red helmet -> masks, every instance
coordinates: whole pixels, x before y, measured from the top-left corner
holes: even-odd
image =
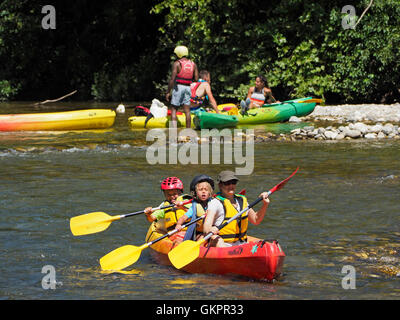
[[[161,190],[167,190],[178,189],[183,191],[183,184],[182,182],[179,178],[175,177],[169,177],[165,179],[164,179],[161,184]]]

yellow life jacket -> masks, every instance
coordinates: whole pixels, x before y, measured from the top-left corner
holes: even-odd
[[[230,223],[220,230],[219,235],[223,238],[225,242],[247,241],[248,217],[248,213],[246,210],[241,216],[234,220]],[[246,208],[248,204],[247,199],[245,196],[239,194],[235,194],[234,199],[238,201],[239,205],[239,210],[236,209],[232,204],[230,200],[219,195],[215,198],[222,202],[224,209],[224,223],[234,216],[239,212],[245,208]]]
[[[198,203],[196,203],[196,217],[193,219],[195,219],[204,215],[205,213],[205,211],[202,205]],[[203,223],[204,219],[200,219],[196,224],[196,231],[202,233],[203,233]]]
[[[181,209],[177,209],[176,207],[172,207],[172,208],[165,209],[164,214],[165,212],[165,218],[164,216],[165,222],[165,227],[167,231],[170,231],[174,229],[180,217],[184,215],[186,211]],[[177,198],[176,202],[177,202],[188,200],[192,198],[192,197],[188,195],[182,195]],[[167,201],[166,201],[161,205],[163,206],[167,206],[171,204]]]

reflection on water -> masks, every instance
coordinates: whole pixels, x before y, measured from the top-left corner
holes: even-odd
[[[143,251],[139,260],[123,272],[104,273],[100,270],[99,259],[110,251],[127,244],[143,245],[148,223],[143,215],[114,222],[106,231],[88,236],[73,237],[69,229],[69,219],[74,216],[96,211],[103,211],[111,215],[127,213],[158,204],[163,200],[159,187],[160,181],[167,176],[180,176],[186,189],[194,175],[205,172],[215,178],[221,169],[229,169],[229,165],[149,165],[146,160],[145,130],[131,130],[126,127],[129,110],[112,129],[101,131],[70,132],[0,133],[0,220],[0,259],[5,262],[0,265],[0,297],[4,299],[356,299],[399,299],[400,222],[398,196],[400,190],[399,141],[345,141],[334,143],[310,141],[264,143],[255,145],[255,167],[252,176],[241,176],[238,189],[246,188],[248,199],[255,199],[261,191],[271,188],[290,174],[299,165],[300,171],[282,190],[273,194],[267,216],[259,226],[249,226],[249,234],[262,238],[276,238],[287,255],[282,277],[273,283],[257,282],[246,279],[209,275],[187,274],[170,267],[157,265],[151,258],[147,249]],[[44,265],[53,265],[57,272],[57,290],[44,290],[41,285],[43,275],[41,271]],[[343,290],[341,268],[346,265],[353,265],[357,273],[356,290]]]

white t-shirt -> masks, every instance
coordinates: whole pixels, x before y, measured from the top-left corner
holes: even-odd
[[[214,198],[208,202],[207,209],[209,213],[211,209],[215,214],[215,220],[213,224],[213,225],[218,226],[223,223],[224,217],[224,208],[221,202]],[[184,214],[189,218],[193,217],[193,206]]]
[[[213,224],[214,226],[218,226],[222,224],[224,220],[224,208],[221,202],[218,200],[214,198],[209,202],[208,207],[207,209],[208,213],[213,212],[215,212],[215,219]]]

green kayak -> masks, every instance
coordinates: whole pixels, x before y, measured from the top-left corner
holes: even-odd
[[[214,129],[212,128],[220,129],[225,128],[234,127],[238,124],[238,120],[237,116],[233,115],[220,114],[203,111],[197,111],[193,120],[195,126],[197,130],[204,129]]]
[[[300,117],[305,116],[312,113],[317,103],[323,101],[319,99],[314,99],[310,97],[286,101],[279,103],[264,105],[261,108],[251,109],[243,115],[239,113],[238,117],[238,124],[258,124],[278,122],[284,122],[289,120],[291,116],[295,116]]]

